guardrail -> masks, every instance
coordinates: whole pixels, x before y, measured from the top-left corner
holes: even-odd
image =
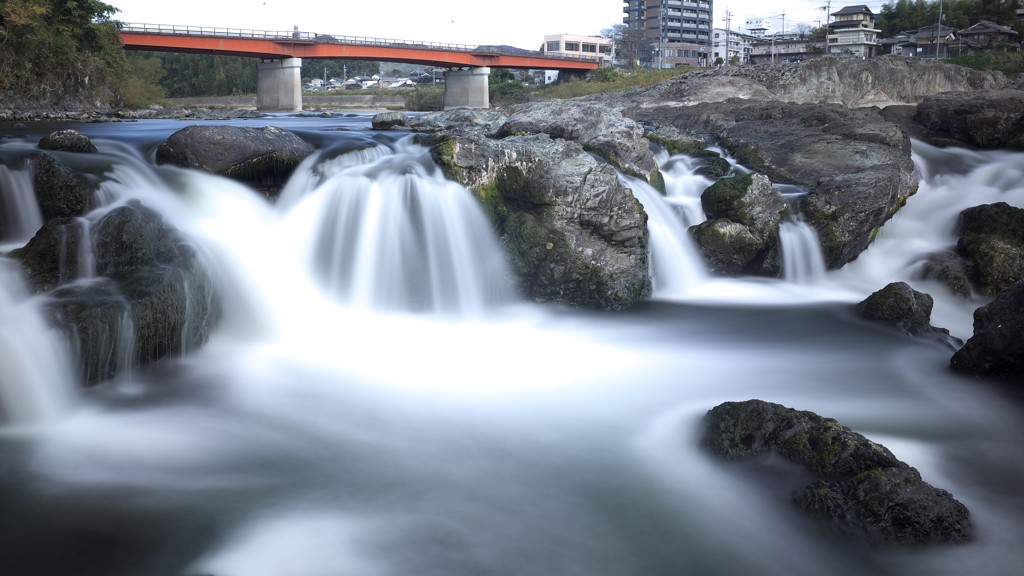
[[[457,44],[336,35],[331,35],[298,31],[271,31],[225,28],[172,25],[128,23],[119,22],[121,32],[149,34],[269,40],[273,41],[357,45],[396,48],[506,55],[558,60],[598,62],[599,58],[592,56],[557,54],[501,46],[483,45],[474,46]]]

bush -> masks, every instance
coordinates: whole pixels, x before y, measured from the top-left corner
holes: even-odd
[[[606,83],[609,82],[614,82],[619,79],[620,76],[613,67],[607,66],[605,67],[601,67],[591,71],[588,76],[590,81]]]
[[[424,86],[399,92],[405,98],[406,104],[406,108],[411,111],[428,111],[443,110],[443,106],[444,86],[431,87]]]
[[[995,70],[1001,72],[1011,80],[1015,79],[1018,74],[1024,72],[1024,56],[1020,53],[981,53],[979,54],[961,55],[945,61],[950,63],[981,71]]]

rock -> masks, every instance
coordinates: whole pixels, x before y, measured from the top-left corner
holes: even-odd
[[[982,149],[1006,148],[1024,150],[1024,91],[1011,89],[964,92],[949,92],[927,96],[917,107],[914,119],[925,128],[957,141],[964,142]]]
[[[955,348],[963,345],[962,341],[949,335],[948,330],[931,326],[930,319],[934,301],[930,295],[914,290],[905,282],[895,282],[874,293],[857,305],[856,310],[865,318],[890,324],[911,335],[934,335],[944,342],[948,342]]]
[[[51,155],[47,153],[35,153],[28,156],[30,169],[32,174],[34,191],[44,220],[49,220],[55,218],[81,216],[95,208],[98,204],[96,197],[96,187],[83,177],[73,172]]]
[[[835,532],[847,537],[885,545],[908,545],[920,543],[964,542],[969,540],[971,529],[968,510],[947,492],[933,487],[922,480],[917,470],[900,461],[887,449],[829,418],[758,400],[726,402],[710,410],[704,418],[706,430],[701,443],[712,453],[727,460],[774,453],[815,473],[821,479],[796,493],[795,504],[812,516],[830,522]]]
[[[992,302],[974,311],[974,334],[961,349],[956,352],[951,359],[951,368],[966,374],[1001,377],[1017,382],[1024,382],[1024,283],[1019,283],[1001,291]]]
[[[195,168],[221,175],[255,186],[278,187],[283,185],[299,163],[314,151],[313,146],[291,133],[272,126],[257,128],[226,126],[208,126],[192,125],[172,134],[157,150],[157,163],[189,168]]]
[[[954,295],[965,299],[971,297],[972,293],[968,279],[966,260],[955,253],[956,252],[942,252],[930,255],[925,261],[922,268],[923,279],[940,281],[946,284]]]
[[[84,227],[78,219],[67,217],[57,217],[46,221],[43,226],[26,245],[10,252],[7,256],[20,261],[30,288],[37,294],[44,294],[53,290],[58,286],[76,280],[78,276],[79,246]]]
[[[962,211],[959,218],[960,238],[957,245],[958,253],[968,259],[967,272],[982,294],[993,296],[1002,289],[1013,285],[1024,279],[1024,210],[1000,202],[971,208]]]
[[[408,117],[402,112],[391,111],[376,114],[371,121],[373,130],[387,130],[396,127],[405,127]]]
[[[629,189],[620,187],[615,170],[589,156],[579,143],[542,134],[489,139],[482,130],[471,130],[471,125],[462,125],[462,130],[420,138],[448,178],[457,180],[475,193],[497,229],[523,294],[536,301],[612,310],[626,308],[650,293],[647,216]]]
[[[89,138],[76,131],[71,129],[56,131],[41,139],[38,145],[40,149],[47,150],[70,152],[87,153],[94,153],[99,151]]]
[[[421,115],[408,120],[408,126],[415,131],[427,132],[450,131],[478,131],[489,137],[500,139],[510,136],[546,134],[553,138],[575,142],[613,164],[622,171],[644,178],[656,165],[644,134],[643,127],[602,103],[590,102],[580,99],[568,100],[544,100],[483,110],[462,109]]]
[[[218,318],[219,311],[212,280],[197,251],[157,214],[134,199],[126,205],[115,208],[91,224],[89,239],[95,261],[96,278],[87,278],[80,268],[79,257],[85,227],[81,220],[64,217],[50,220],[25,247],[12,251],[10,256],[19,259],[35,293],[49,293],[48,304],[54,321],[68,336],[77,355],[84,381],[90,383],[112,377],[119,368],[150,365],[164,358],[183,354],[202,345]]]
[[[778,277],[781,272],[779,253],[779,227],[782,212],[789,207],[780,193],[773,188],[767,177],[759,174],[748,174],[718,181],[703,192],[701,197],[702,205],[709,220],[690,229],[697,241],[713,272],[726,275],[751,274]]]
[[[853,259],[870,244],[879,227],[899,209],[918,187],[910,152],[910,140],[906,129],[886,121],[872,109],[845,109],[837,105],[793,104],[759,101],[730,100],[726,102],[697,104],[685,107],[655,106],[636,112],[639,119],[658,125],[670,125],[687,134],[711,134],[744,166],[767,176],[772,182],[808,186],[811,192],[800,201],[800,210],[807,222],[817,229],[828,267],[838,268]]]
[[[12,128],[25,128],[27,127],[24,123],[20,122],[17,122],[12,125]]]

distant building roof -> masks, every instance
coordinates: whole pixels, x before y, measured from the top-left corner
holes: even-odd
[[[838,15],[857,14],[866,14],[874,16],[874,13],[865,5],[858,5],[854,6],[848,6],[843,8],[837,12],[830,14],[834,16]]]
[[[1016,31],[1011,28],[986,20],[979,20],[977,23],[965,29],[960,31],[961,33],[970,31],[975,32],[986,30],[986,29],[1015,35],[1019,35]]]

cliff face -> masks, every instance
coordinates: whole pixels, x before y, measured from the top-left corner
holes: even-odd
[[[885,56],[866,60],[840,59],[825,57],[801,63],[785,63],[759,66],[731,67],[682,75],[647,89],[626,92],[631,107],[642,108],[670,103],[678,105],[692,105],[701,102],[717,102],[732,98],[777,100],[796,103],[841,104],[847,107],[884,106],[895,104],[918,104],[928,95],[944,92],[962,92],[1000,89],[1011,84],[1000,72],[984,72],[936,61],[898,56]]]

